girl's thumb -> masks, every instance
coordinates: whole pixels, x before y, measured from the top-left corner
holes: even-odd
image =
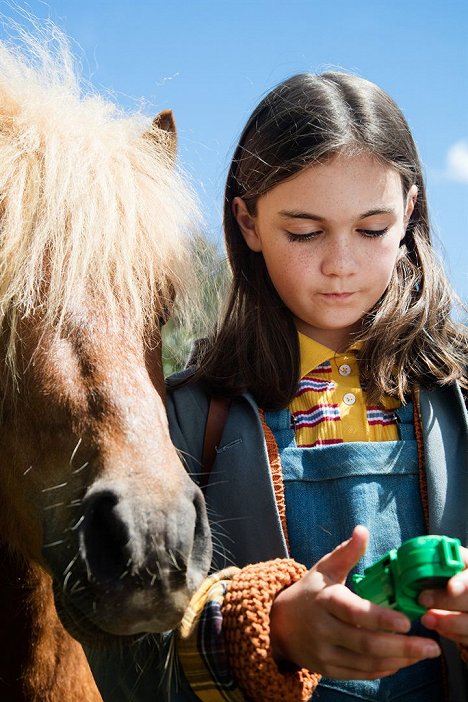
[[[322,558],[317,564],[316,569],[331,580],[335,582],[345,582],[349,572],[364,555],[367,548],[369,537],[369,533],[366,527],[359,525],[354,528],[351,538],[342,543],[331,552]]]

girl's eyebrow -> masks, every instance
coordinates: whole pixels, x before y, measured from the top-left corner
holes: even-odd
[[[287,218],[304,219],[322,222],[326,221],[326,218],[309,212],[298,210],[281,210],[278,214],[282,217]],[[384,214],[385,215],[389,214],[393,215],[396,212],[394,208],[378,207],[369,210],[357,216],[356,219],[364,219],[371,216]]]
[[[387,215],[388,214],[392,214],[390,215],[396,214],[396,210],[390,207],[386,208],[383,207],[379,208],[371,209],[359,215],[359,219],[363,219],[374,215],[379,215],[383,214]]]

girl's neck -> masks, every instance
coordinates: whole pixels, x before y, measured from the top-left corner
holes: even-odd
[[[351,328],[341,329],[318,329],[309,325],[300,319],[295,318],[296,327],[299,332],[337,353],[342,353],[353,343],[357,331],[359,331],[360,325],[355,325]]]

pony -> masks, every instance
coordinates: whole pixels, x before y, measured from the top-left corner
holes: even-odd
[[[190,479],[170,439],[164,404],[164,383],[161,359],[161,325],[188,291],[193,301],[191,232],[198,216],[194,196],[174,164],[175,131],[170,111],[161,114],[149,125],[140,112],[123,113],[110,100],[83,87],[66,37],[53,25],[0,44],[0,564],[0,699],[30,702],[96,702],[100,699],[79,641],[106,644],[147,632],[162,632],[176,627],[192,595],[208,571],[211,558],[211,540],[202,492]]]

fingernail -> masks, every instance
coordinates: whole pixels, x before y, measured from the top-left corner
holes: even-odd
[[[392,629],[395,631],[401,632],[405,632],[409,631],[410,627],[410,624],[408,620],[401,618],[397,618],[392,621]]]
[[[450,589],[452,594],[457,596],[463,593],[465,589],[465,586],[463,581],[459,579],[455,579],[451,581],[450,585]]]
[[[434,602],[434,598],[433,595],[428,592],[424,592],[424,593],[420,595],[419,600],[420,604],[421,604],[425,607],[429,608],[433,606]]]
[[[436,624],[436,619],[433,615],[429,614],[425,614],[421,619],[422,624],[427,628],[431,629],[435,628]]]
[[[440,654],[440,650],[438,646],[434,644],[428,644],[423,647],[423,655],[426,657],[430,657],[430,658],[439,656]]]

